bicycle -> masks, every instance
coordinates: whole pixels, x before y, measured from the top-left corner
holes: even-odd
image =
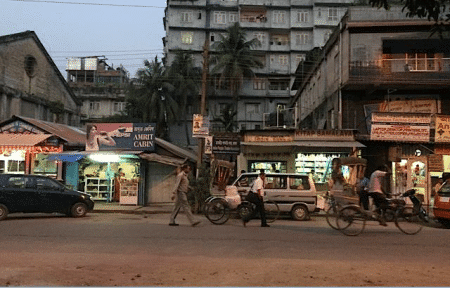
[[[228,221],[232,214],[236,214],[243,219],[252,219],[247,217],[253,217],[255,213],[255,204],[245,200],[243,201],[235,207],[234,207],[233,203],[229,203],[225,198],[221,197],[215,197],[211,198],[208,198],[205,204],[204,212],[207,219],[212,223],[216,225],[222,225]],[[275,201],[271,200],[265,200],[264,205],[266,213],[266,218],[268,223],[271,223],[278,219],[280,214],[280,210],[278,205]]]
[[[397,228],[402,232],[409,235],[414,235],[420,232],[423,227],[420,222],[428,222],[428,216],[419,199],[415,195],[415,189],[410,189],[402,194],[394,195],[395,196],[400,196],[400,199],[388,199],[388,209],[394,211],[394,221]],[[372,213],[363,209],[358,205],[347,205],[342,208],[338,214],[337,221],[337,225],[342,233],[348,236],[356,236],[362,233],[366,225],[366,221],[373,220],[379,220],[379,212]],[[413,207],[407,206],[406,203],[405,198],[409,198],[413,204]]]
[[[325,217],[327,222],[330,227],[336,230],[339,230],[339,227],[337,225],[337,217],[340,209],[342,208],[340,204],[338,204],[338,203],[333,195],[327,192],[324,197],[326,202],[326,204],[328,207],[325,211]]]

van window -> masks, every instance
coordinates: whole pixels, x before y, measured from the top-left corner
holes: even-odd
[[[308,176],[296,175],[294,176],[290,176],[290,181],[289,186],[290,184],[290,189],[305,190],[310,190],[310,185],[308,180]]]
[[[37,188],[40,189],[46,188],[47,189],[55,189],[59,188],[58,184],[49,179],[41,178],[37,178],[36,180]]]
[[[265,184],[265,189],[286,189],[287,187],[287,176],[283,176],[279,175],[281,176],[270,176],[266,177]]]
[[[237,181],[236,185],[239,187],[251,187],[251,186],[256,179],[258,177],[254,175],[242,175],[238,181]]]

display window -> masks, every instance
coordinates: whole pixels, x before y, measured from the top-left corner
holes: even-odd
[[[286,173],[287,171],[287,162],[285,161],[248,161],[248,172],[258,172],[263,169],[265,173]]]
[[[21,150],[15,150],[17,151],[6,152],[2,154],[0,154],[0,173],[25,174],[25,155],[26,155],[25,151]]]
[[[301,153],[297,154],[295,161],[295,172],[301,174],[309,174],[313,179],[316,183],[326,183],[331,176],[332,168],[332,158],[348,157],[348,153],[324,153]],[[343,171],[344,176],[348,175],[349,171],[345,171],[345,167],[343,167]]]
[[[56,177],[57,175],[57,161],[48,161],[47,158],[49,156],[42,154],[37,154],[34,160],[33,167],[33,174],[43,175],[52,177]]]

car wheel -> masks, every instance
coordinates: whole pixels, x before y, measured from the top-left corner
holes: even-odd
[[[304,221],[308,219],[309,218],[309,214],[307,208],[301,205],[298,205],[294,207],[291,212],[291,215],[294,220]]]
[[[71,209],[71,216],[74,217],[78,218],[79,217],[83,217],[85,216],[87,212],[87,208],[86,204],[82,203],[77,203],[73,205]]]
[[[0,204],[0,220],[4,220],[7,216],[9,212],[6,206],[2,204]]]

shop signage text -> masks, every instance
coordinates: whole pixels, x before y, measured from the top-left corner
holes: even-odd
[[[279,136],[271,136],[253,135],[246,135],[244,136],[245,142],[288,142],[293,141],[293,140],[292,136],[281,135]]]
[[[213,137],[212,152],[214,154],[239,154],[240,152],[240,141],[239,137],[228,137],[215,136]]]
[[[372,121],[370,137],[371,140],[396,141],[403,142],[429,142],[431,117],[429,114],[424,115],[416,114],[394,113],[372,113]]]
[[[450,116],[438,115],[436,115],[436,125],[435,142],[440,143],[450,143]]]
[[[210,124],[209,117],[201,115],[202,114],[194,114],[193,117],[193,127],[192,129],[193,133],[192,137],[205,137],[209,135],[209,130]]]
[[[123,149],[126,150],[153,151],[155,150],[155,140],[156,124],[152,123],[97,123],[93,124],[87,124],[87,132],[86,151],[107,150]]]
[[[341,141],[345,140],[349,141],[353,141],[354,139],[353,131],[345,130],[298,130],[296,131],[295,132],[295,137],[294,135],[295,140],[324,140]]]

